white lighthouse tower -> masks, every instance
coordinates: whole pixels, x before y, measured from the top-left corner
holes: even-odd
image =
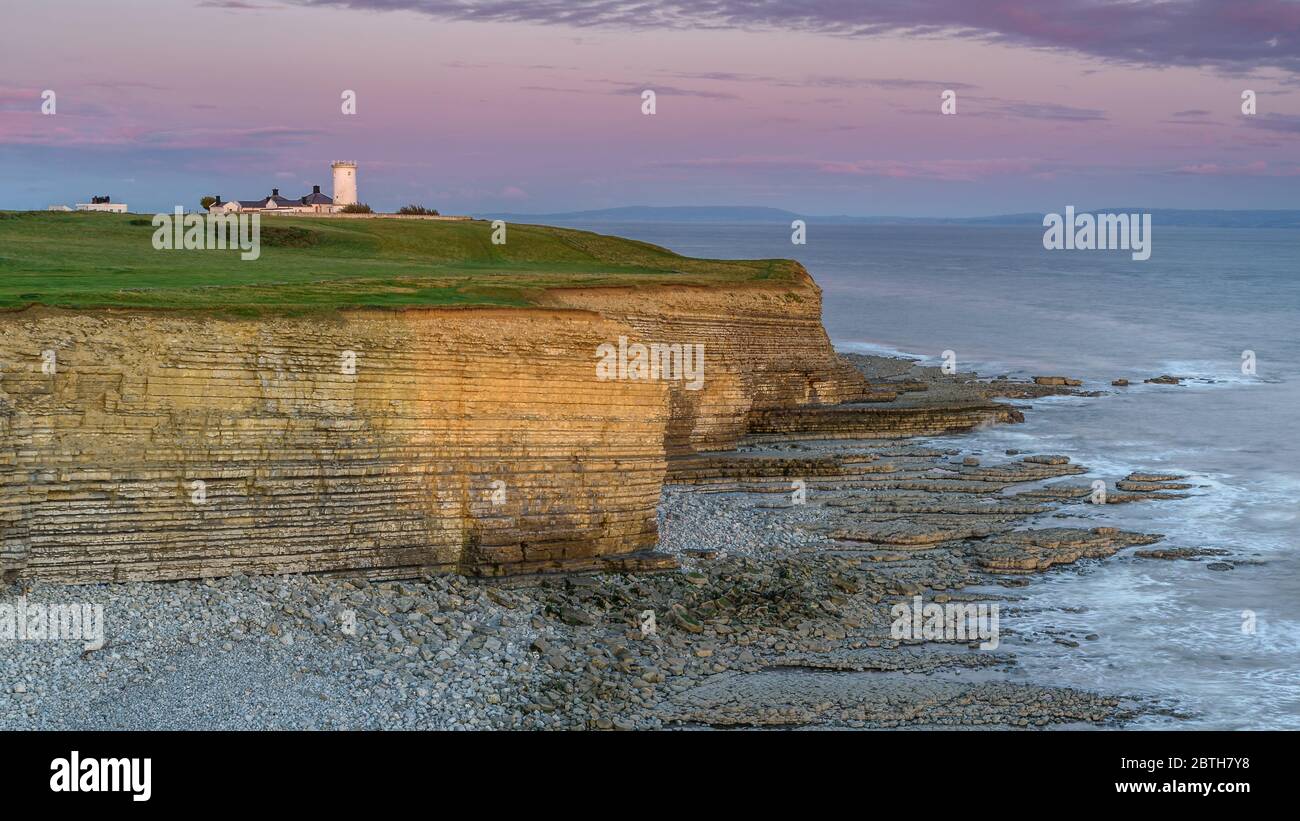
[[[357,187],[356,172],[357,164],[352,161],[336,161],[331,164],[333,175],[333,204],[339,207],[357,204]]]

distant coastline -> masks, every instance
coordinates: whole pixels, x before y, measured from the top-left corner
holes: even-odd
[[[741,206],[629,206],[604,209],[530,214],[518,213],[482,213],[474,216],[520,222],[660,222],[787,223],[796,219],[828,224],[896,225],[963,225],[982,226],[1042,225],[1043,213],[1029,212],[973,217],[914,217],[892,216],[812,215],[776,208]],[[1080,210],[1113,213],[1150,213],[1153,221],[1163,226],[1177,226],[1219,228],[1300,228],[1300,210],[1167,209],[1132,206],[1113,206],[1094,208],[1079,205]]]

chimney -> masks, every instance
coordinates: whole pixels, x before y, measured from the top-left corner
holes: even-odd
[[[313,194],[320,194],[320,186],[318,185],[314,185],[313,188]]]
[[[272,191],[272,196],[279,196],[279,189],[277,188],[273,188]]]

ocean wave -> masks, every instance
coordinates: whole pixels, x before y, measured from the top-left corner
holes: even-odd
[[[855,340],[832,340],[833,346],[838,352],[878,356],[911,360],[922,366],[937,367],[943,364],[941,352],[937,354],[929,354],[903,350],[886,344]],[[1030,370],[995,360],[963,359],[959,354],[957,361],[958,370],[964,373],[975,373],[981,376],[1000,375],[1004,374],[1021,378],[1029,378]]]
[[[1161,363],[1160,368],[1162,373],[1185,378],[1186,384],[1224,387],[1228,386],[1270,384],[1279,384],[1283,382],[1282,377],[1274,376],[1243,374],[1239,365],[1221,360],[1169,360]]]
[[[844,353],[852,353],[906,359],[922,362],[928,359],[938,359],[938,357],[930,357],[924,354],[904,351],[884,344],[860,341],[834,341],[834,346],[837,351]]]

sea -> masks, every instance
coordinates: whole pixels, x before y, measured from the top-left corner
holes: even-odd
[[[805,245],[792,244],[789,224],[573,222],[572,226],[653,242],[689,256],[716,258],[795,258],[804,263],[824,291],[824,326],[840,351],[896,355],[938,365],[950,350],[960,370],[991,376],[1066,375],[1105,395],[1022,400],[1027,421],[934,440],[995,463],[1010,450],[1067,455],[1091,470],[1083,479],[1113,483],[1133,471],[1185,474],[1193,487],[1185,500],[1108,505],[1076,504],[1030,526],[1110,526],[1165,535],[1155,547],[1202,547],[1228,550],[1229,556],[1198,561],[1138,559],[1126,553],[1035,576],[1003,614],[1004,648],[1016,656],[1009,678],[1131,696],[1153,709],[1131,726],[1155,728],[1300,729],[1300,313],[1300,229],[1153,227],[1151,258],[1135,261],[1126,250],[1044,250],[1041,227],[818,224],[810,219]],[[1186,377],[1181,386],[1145,384],[1144,379],[1164,374]],[[1116,378],[1127,378],[1131,387],[1112,388]]]

